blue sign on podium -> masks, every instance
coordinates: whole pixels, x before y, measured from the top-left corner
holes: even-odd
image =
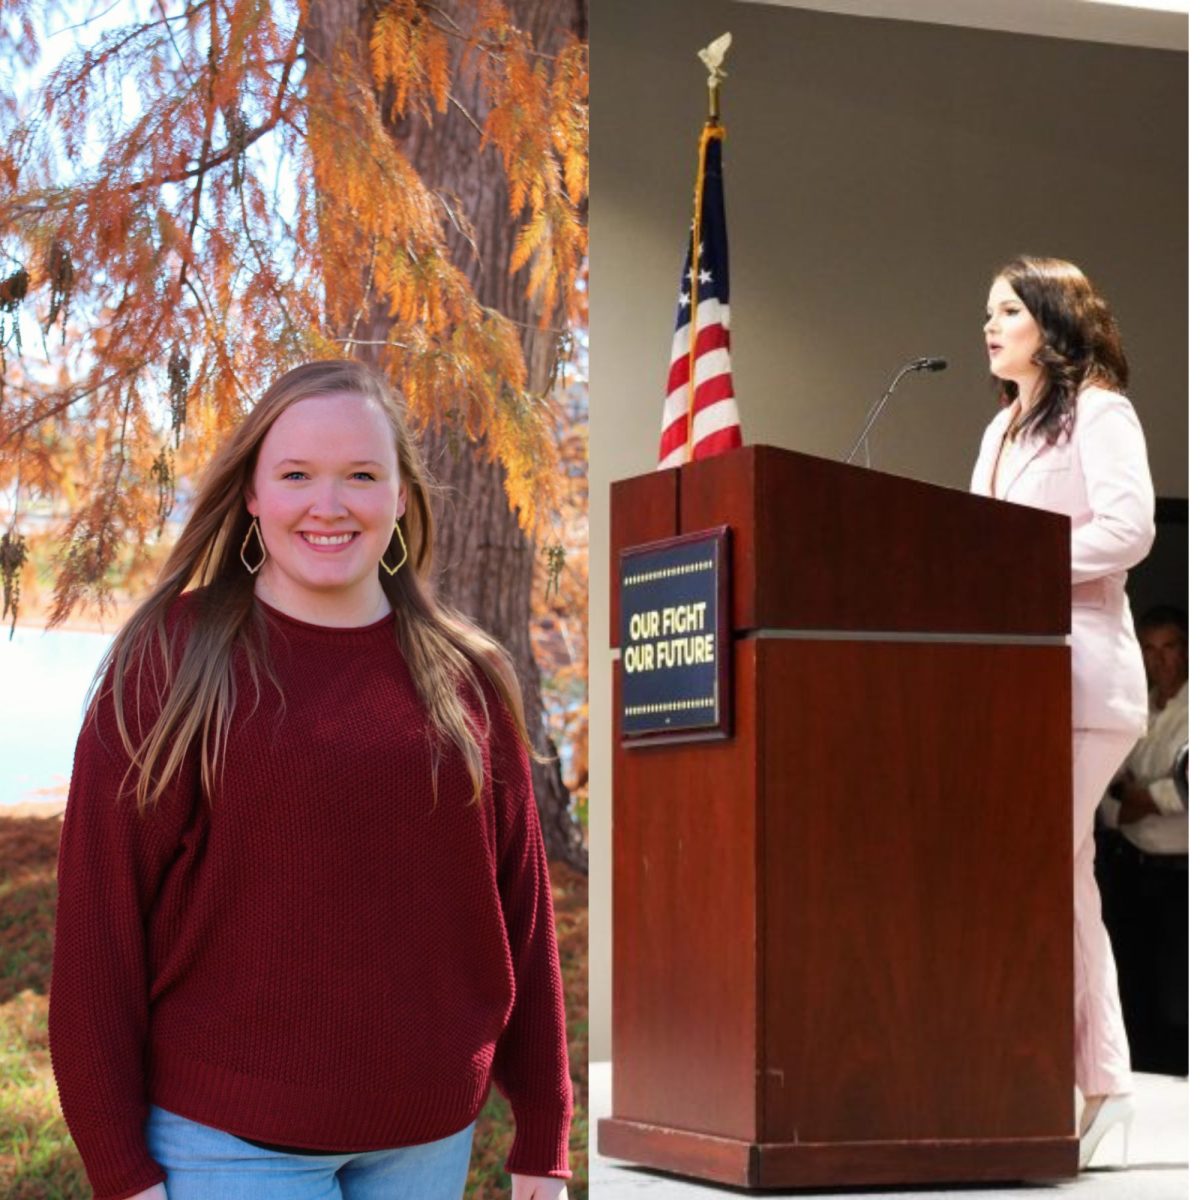
[[[624,549],[620,554],[619,602],[620,606],[621,734],[624,741],[729,737],[732,729],[729,671],[730,630],[728,592],[730,529],[726,526]]]

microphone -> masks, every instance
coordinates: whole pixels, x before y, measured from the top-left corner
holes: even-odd
[[[899,370],[884,393],[873,407],[863,429],[850,452],[843,461],[849,463],[866,440],[870,431],[901,379],[910,372],[921,371],[937,372],[946,369],[948,361],[941,357],[919,357],[908,362]],[[866,465],[870,466],[868,457]]]

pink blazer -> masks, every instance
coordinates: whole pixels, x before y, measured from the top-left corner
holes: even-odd
[[[1125,396],[1092,385],[1079,392],[1072,438],[1049,445],[1042,439],[1022,438],[1013,448],[998,498],[1063,514],[1071,518],[1072,644],[1073,727],[1144,733],[1147,719],[1147,685],[1141,653],[1135,637],[1125,587],[1127,571],[1145,557],[1154,539],[1154,497],[1143,433],[1133,407]],[[985,430],[971,482],[971,492],[990,496],[993,471],[1013,406],[1001,410]]]

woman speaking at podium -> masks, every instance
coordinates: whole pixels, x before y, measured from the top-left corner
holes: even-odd
[[[1123,1125],[1126,1154],[1132,1113],[1130,1061],[1112,952],[1103,924],[1094,868],[1093,816],[1108,783],[1146,726],[1147,692],[1144,670],[1124,588],[1127,571],[1145,557],[1153,540],[1154,496],[1140,422],[1124,392],[1129,374],[1117,327],[1108,307],[1079,268],[1062,260],[1021,256],[1000,270],[989,289],[984,330],[990,370],[999,383],[1001,409],[986,429],[970,486],[973,492],[1065,514],[1071,521],[1074,874],[1075,1074],[1085,1101],[1080,1121],[1080,1166],[1085,1168],[1106,1131]]]

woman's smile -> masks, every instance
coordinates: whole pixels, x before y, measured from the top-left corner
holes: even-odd
[[[326,552],[339,550],[348,545],[358,536],[358,531],[349,531],[338,533],[321,534],[313,532],[301,531],[298,536],[310,547],[321,552]]]

